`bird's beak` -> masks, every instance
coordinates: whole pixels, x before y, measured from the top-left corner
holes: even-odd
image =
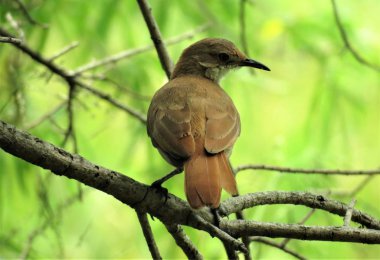
[[[247,59],[249,58],[242,60],[239,65],[241,66],[245,66],[252,67],[268,71],[270,71],[270,69],[266,66],[261,63],[256,61],[252,59]]]

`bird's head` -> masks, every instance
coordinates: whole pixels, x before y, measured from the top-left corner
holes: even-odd
[[[172,79],[181,75],[196,75],[205,77],[217,82],[228,70],[244,66],[252,67],[269,71],[270,69],[264,65],[254,60],[248,58],[231,42],[227,40],[218,38],[206,38],[193,44],[184,50],[173,72]]]

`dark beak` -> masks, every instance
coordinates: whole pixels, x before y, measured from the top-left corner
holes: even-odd
[[[245,66],[252,67],[268,71],[270,71],[270,69],[266,66],[261,63],[256,61],[252,59],[246,59],[242,61],[241,61],[239,65],[241,66]]]

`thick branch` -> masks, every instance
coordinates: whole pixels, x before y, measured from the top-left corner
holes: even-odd
[[[328,227],[323,227],[309,226],[294,224],[266,223],[262,222],[234,220],[232,221],[221,221],[221,228],[234,236],[241,236],[248,235],[252,236],[281,237],[286,237],[303,240],[335,241],[360,243],[371,244],[380,244],[380,231],[355,228],[339,227],[330,226]]]
[[[45,169],[51,170],[54,174],[74,179],[87,185],[113,196],[120,201],[142,212],[148,212],[165,223],[174,223],[187,225],[197,229],[206,231],[211,235],[217,237],[223,241],[229,243],[234,246],[235,250],[245,251],[244,244],[235,239],[228,234],[209,223],[212,219],[212,215],[207,208],[195,211],[192,210],[186,202],[169,193],[166,197],[148,186],[138,182],[127,176],[91,163],[78,155],[71,154],[62,149],[20,130],[0,120],[0,148],[13,155]]]
[[[312,169],[294,168],[274,166],[262,165],[258,165],[246,164],[248,165],[243,165],[236,168],[235,171],[237,173],[244,170],[258,170],[275,171],[283,173],[290,173],[313,174],[324,174],[329,175],[333,174],[344,175],[373,175],[380,174],[380,168],[376,169],[368,170],[351,170],[329,169]]]
[[[230,223],[222,220],[221,230],[209,223],[212,219],[212,215],[207,208],[193,211],[186,202],[169,193],[167,199],[155,190],[126,176],[111,170],[93,164],[78,155],[71,154],[57,147],[27,133],[19,130],[4,122],[0,121],[0,148],[7,152],[45,169],[50,170],[57,175],[61,175],[71,178],[109,194],[124,203],[143,212],[147,212],[168,224],[172,223],[188,225],[199,230],[203,230],[227,243],[234,246],[235,250],[246,252],[245,245],[229,235],[248,235],[244,230],[244,226],[251,228],[249,235],[262,235],[272,237],[304,238],[306,236],[311,239],[324,240],[360,242],[365,243],[377,243],[378,233],[372,230],[345,228],[341,229],[332,227],[321,228],[322,235],[313,233],[319,227],[306,227],[299,225],[288,225],[265,223],[258,223],[250,221],[234,221]],[[257,205],[281,203],[286,204],[299,204],[322,209],[343,216],[347,210],[347,206],[339,202],[328,200],[321,196],[299,192],[268,192],[264,193],[250,194],[233,198],[222,204],[220,211],[227,215],[232,212]],[[353,210],[352,220],[372,228],[380,229],[380,222],[357,210]],[[331,238],[331,234],[337,235]],[[308,234],[309,229],[312,233]],[[274,226],[275,228],[268,228]]]
[[[328,199],[320,195],[316,195],[305,192],[291,192],[272,191],[268,192],[261,192],[253,193],[231,198],[228,199],[221,204],[219,212],[222,216],[226,216],[234,212],[259,205],[286,204],[303,205],[312,208],[320,209],[344,217],[348,209],[348,206],[338,201]],[[380,230],[380,221],[375,219],[367,214],[355,209],[352,212],[352,220],[369,228]]]

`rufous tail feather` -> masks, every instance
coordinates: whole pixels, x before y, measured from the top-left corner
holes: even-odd
[[[235,179],[230,166],[227,160],[225,153],[223,152],[216,154],[207,154],[205,151],[201,153],[193,155],[184,165],[185,177],[185,190],[188,202],[192,208],[199,208],[203,206],[209,206],[213,208],[218,208],[220,203],[221,191],[222,188],[234,196],[238,193]]]

